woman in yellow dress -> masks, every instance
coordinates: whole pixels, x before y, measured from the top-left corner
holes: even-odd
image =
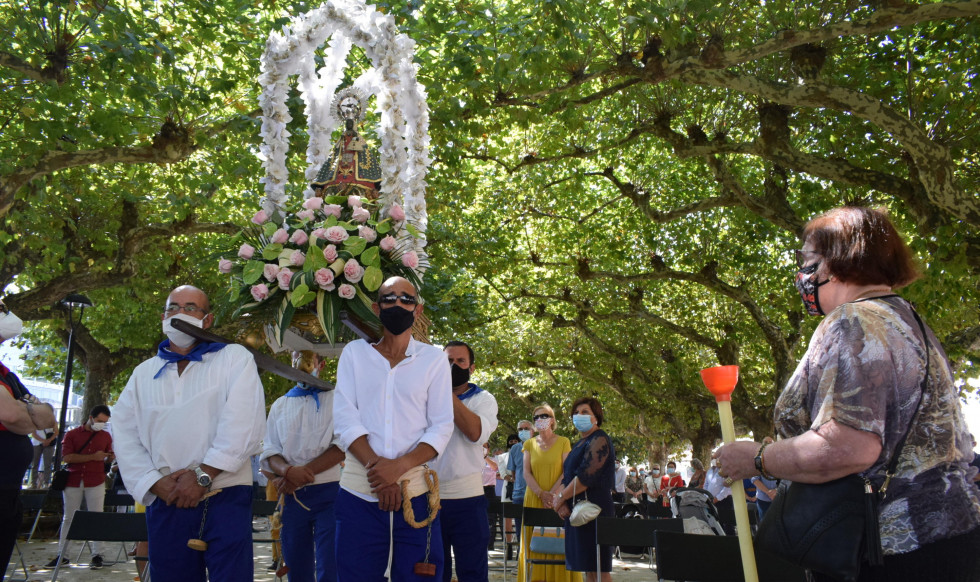
[[[524,506],[535,508],[551,508],[555,492],[562,487],[561,482],[564,461],[571,449],[569,438],[555,434],[556,423],[554,411],[548,404],[542,404],[533,410],[533,422],[538,433],[536,437],[526,440],[523,446],[524,475],[527,486],[524,499]],[[518,562],[518,582],[581,582],[581,573],[567,571],[563,565],[544,565],[536,564],[532,566],[530,580],[525,580],[525,565],[527,557],[534,558],[554,559],[554,556],[530,552],[527,548],[532,532],[530,527],[522,527],[520,550]]]

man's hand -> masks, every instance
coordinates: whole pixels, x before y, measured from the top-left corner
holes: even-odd
[[[197,506],[207,492],[207,488],[198,485],[195,474],[191,471],[187,472],[179,476],[176,482],[176,487],[174,493],[174,500],[178,508],[193,508]]]
[[[300,466],[290,465],[282,476],[291,483],[293,490],[314,482],[315,476],[313,472],[307,466],[303,465]]]
[[[400,485],[396,484],[392,484],[378,490],[376,493],[379,499],[379,508],[383,511],[398,511],[402,506],[402,497]]]
[[[396,480],[407,471],[402,467],[401,458],[392,460],[382,457],[378,457],[377,459],[366,466],[368,480],[374,494],[378,495],[380,490],[391,485],[397,485]]]
[[[177,484],[177,479],[185,473],[189,472],[189,469],[182,469],[163,477],[151,486],[150,491],[152,493],[162,500],[168,505],[172,505],[175,499],[175,492]]]
[[[277,490],[280,495],[292,495],[296,490],[298,488],[294,485],[284,477],[273,477],[273,483]]]

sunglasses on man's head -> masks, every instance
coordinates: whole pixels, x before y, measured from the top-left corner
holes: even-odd
[[[385,305],[394,305],[397,301],[401,301],[403,304],[410,305],[415,305],[418,301],[416,296],[403,293],[401,294],[387,294],[379,297],[379,303]]]
[[[533,416],[533,420],[551,419],[552,417],[548,414],[541,414]]]

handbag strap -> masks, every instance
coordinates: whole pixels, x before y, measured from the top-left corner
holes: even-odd
[[[78,450],[80,454],[82,450],[90,443],[92,439],[96,436],[97,432],[93,431],[93,433]],[[61,468],[64,468],[68,463],[64,463],[63,457],[61,460]]]
[[[920,392],[917,402],[915,411],[902,437],[896,447],[885,473],[885,479],[880,489],[881,498],[884,498],[889,484],[896,471],[898,462],[908,437],[921,411],[921,405],[929,384],[931,356],[931,351],[924,323],[914,307],[906,300],[908,306],[920,329],[926,357],[925,375],[920,385]],[[860,302],[901,296],[895,294],[860,299],[853,302]]]

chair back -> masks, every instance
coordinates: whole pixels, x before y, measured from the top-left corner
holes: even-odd
[[[564,521],[553,509],[525,507],[523,509],[522,525],[534,527],[553,527],[564,528]]]
[[[111,491],[107,491],[103,503],[104,507],[133,507],[135,504],[134,498],[130,495],[125,493],[120,493]]]
[[[681,580],[688,582],[741,582],[744,578],[738,536],[718,536],[680,533],[658,530],[655,535],[657,573],[658,579]],[[756,549],[756,561],[760,582],[804,582],[808,579],[804,569],[781,558]]]
[[[19,497],[23,506],[24,510],[31,511],[42,509],[47,496],[47,492],[35,493],[22,492]]]
[[[71,540],[104,541],[111,542],[147,541],[148,538],[145,513],[127,513],[107,512],[75,511],[66,539]]]
[[[515,504],[511,502],[502,502],[501,505],[501,512],[505,518],[519,518],[522,516],[523,506]]]
[[[683,520],[678,518],[666,519],[639,519],[604,517],[599,516],[597,520],[597,540],[599,545],[618,546],[633,546],[652,547],[655,543],[655,535],[657,531],[683,532]]]
[[[252,513],[253,517],[266,517],[270,516],[275,512],[278,502],[274,500],[253,499],[252,504]]]

